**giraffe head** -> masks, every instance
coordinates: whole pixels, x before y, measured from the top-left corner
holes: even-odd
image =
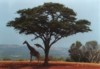
[[[26,39],[23,43],[24,44],[28,43],[27,42]]]

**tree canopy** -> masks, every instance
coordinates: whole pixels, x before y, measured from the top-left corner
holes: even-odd
[[[65,37],[78,33],[82,33],[87,32],[92,30],[89,28],[90,24],[91,23],[87,20],[83,19],[79,20],[76,18],[76,14],[73,10],[73,9],[68,8],[61,4],[57,3],[53,3],[49,2],[51,3],[45,3],[42,5],[32,8],[24,9],[17,11],[17,12],[20,16],[21,17],[17,17],[13,20],[7,23],[7,26],[12,27],[14,27],[14,29],[18,30],[20,34],[23,33],[27,35],[31,34],[35,35],[35,37],[34,39],[41,38],[44,44],[44,50],[46,55],[45,58],[48,55],[50,47],[59,40],[64,37]]]

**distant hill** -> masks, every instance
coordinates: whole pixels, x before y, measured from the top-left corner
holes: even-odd
[[[29,59],[30,55],[29,56],[29,51],[27,47],[27,46],[13,45],[0,45],[0,58],[1,60],[5,58],[9,58],[13,60],[22,59]],[[52,47],[50,51],[50,54],[48,55],[58,58],[56,57],[61,57],[66,58],[68,55],[68,51],[67,53],[68,49],[67,48],[57,47]],[[37,49],[43,57],[44,53],[42,49],[34,47],[36,48],[34,49]]]

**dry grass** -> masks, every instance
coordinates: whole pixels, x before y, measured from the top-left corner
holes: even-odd
[[[100,64],[94,63],[82,63],[70,62],[56,61],[50,61],[48,66],[42,66],[43,61],[41,61],[39,65],[38,65],[37,61],[35,61],[31,63],[28,61],[0,61],[0,69],[100,69]]]

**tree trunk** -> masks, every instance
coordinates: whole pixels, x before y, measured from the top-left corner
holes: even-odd
[[[48,65],[49,57],[48,59],[49,53],[49,48],[45,50],[45,54],[44,65]]]
[[[45,48],[44,50],[45,56],[44,61],[44,65],[48,65],[49,57],[48,58],[49,54],[50,46],[49,47],[50,39],[46,39],[48,40],[45,40],[44,44]],[[49,38],[48,36],[47,38]]]

